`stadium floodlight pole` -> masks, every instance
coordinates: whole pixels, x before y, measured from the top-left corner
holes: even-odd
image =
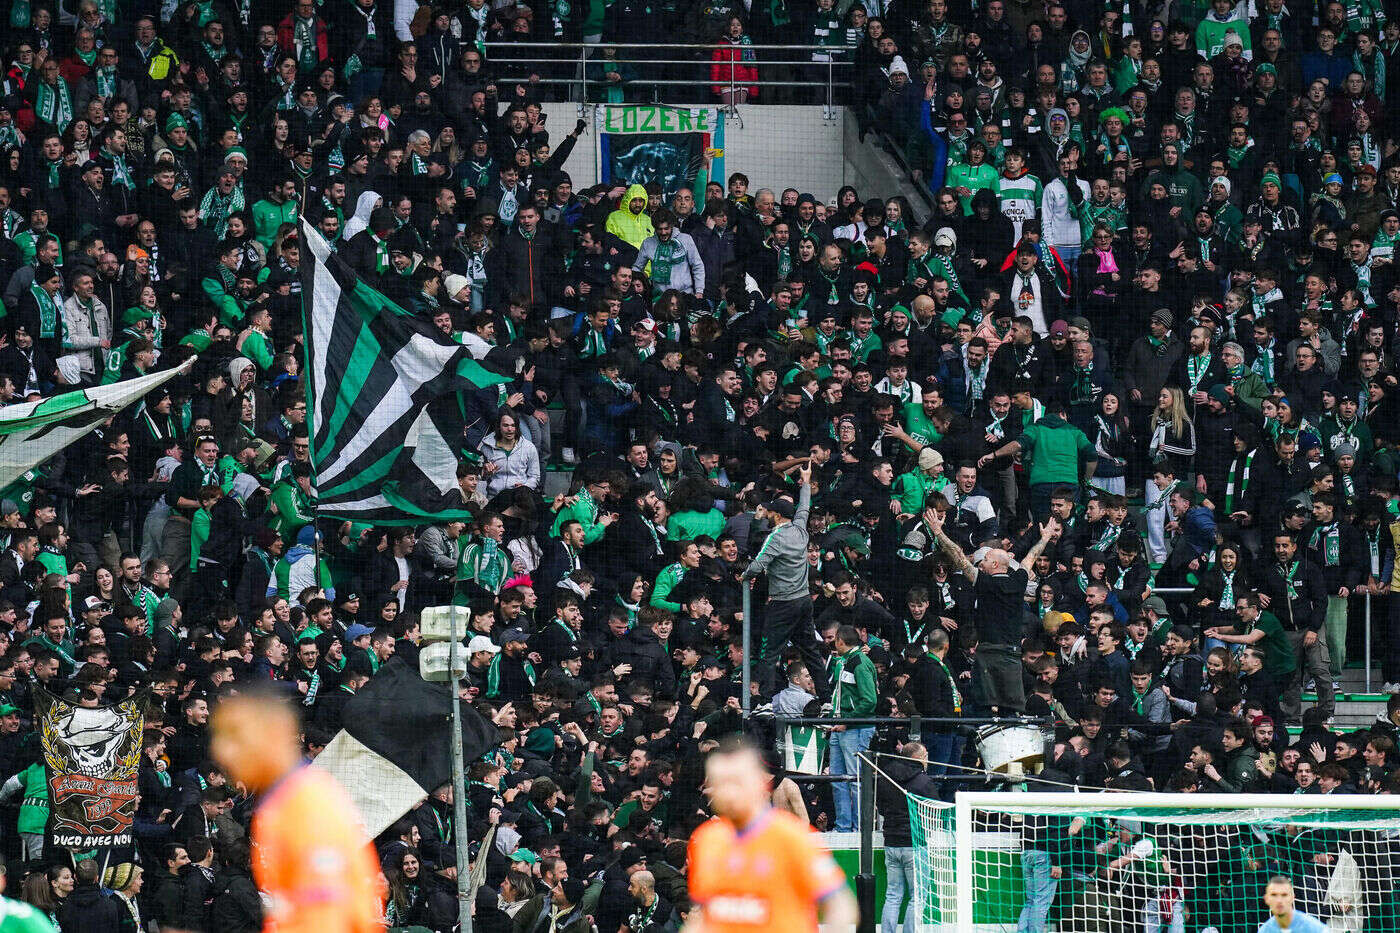
[[[451,637],[449,641],[449,682],[451,686],[452,720],[453,735],[450,743],[454,805],[454,839],[457,871],[456,876],[459,913],[459,930],[463,933],[472,933],[472,905],[468,899],[470,881],[468,840],[466,835],[467,821],[462,732],[460,685],[456,675],[456,667],[459,648],[458,611],[454,600],[450,615]]]
[[[747,579],[742,582],[742,687],[741,705],[743,718],[747,719],[751,713],[752,693],[751,644],[752,610],[751,602],[752,580]]]

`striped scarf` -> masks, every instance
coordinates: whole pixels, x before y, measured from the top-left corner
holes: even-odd
[[[1237,496],[1242,500],[1246,492],[1250,477],[1251,465],[1258,450],[1251,450],[1244,456],[1241,464],[1241,458],[1237,457],[1232,461],[1227,480],[1225,503],[1225,514],[1229,515],[1236,511],[1235,504]]]
[[[201,220],[207,226],[213,227],[216,236],[221,240],[225,238],[230,217],[246,207],[241,185],[236,184],[228,195],[221,194],[216,187],[210,189],[201,203],[199,214]]]
[[[54,126],[60,133],[66,130],[74,115],[72,99],[66,82],[60,77],[55,87],[45,83],[40,83],[36,91],[35,112],[38,118]]]

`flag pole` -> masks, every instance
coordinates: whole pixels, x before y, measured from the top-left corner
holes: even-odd
[[[449,643],[449,681],[451,685],[452,723],[453,734],[450,742],[454,807],[454,839],[456,854],[456,877],[459,908],[459,930],[463,933],[472,933],[472,905],[468,896],[470,880],[468,842],[466,833],[467,823],[461,716],[460,683],[456,674],[459,640],[457,628],[458,609],[454,598],[450,614],[451,636]],[[480,852],[477,858],[486,859],[487,852]]]

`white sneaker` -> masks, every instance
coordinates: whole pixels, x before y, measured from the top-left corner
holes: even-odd
[[[1386,682],[1382,688],[1382,692],[1393,695],[1400,694],[1400,683]]]
[[[1334,694],[1342,691],[1342,686],[1340,681],[1334,680],[1332,683],[1332,689]]]
[[[561,458],[565,464],[572,465],[577,465],[579,461],[572,447],[564,447],[562,451]]]

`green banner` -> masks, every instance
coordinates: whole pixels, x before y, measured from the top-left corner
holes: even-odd
[[[713,133],[717,124],[716,110],[712,108],[676,108],[657,105],[627,105],[602,107],[600,132],[611,134]]]

